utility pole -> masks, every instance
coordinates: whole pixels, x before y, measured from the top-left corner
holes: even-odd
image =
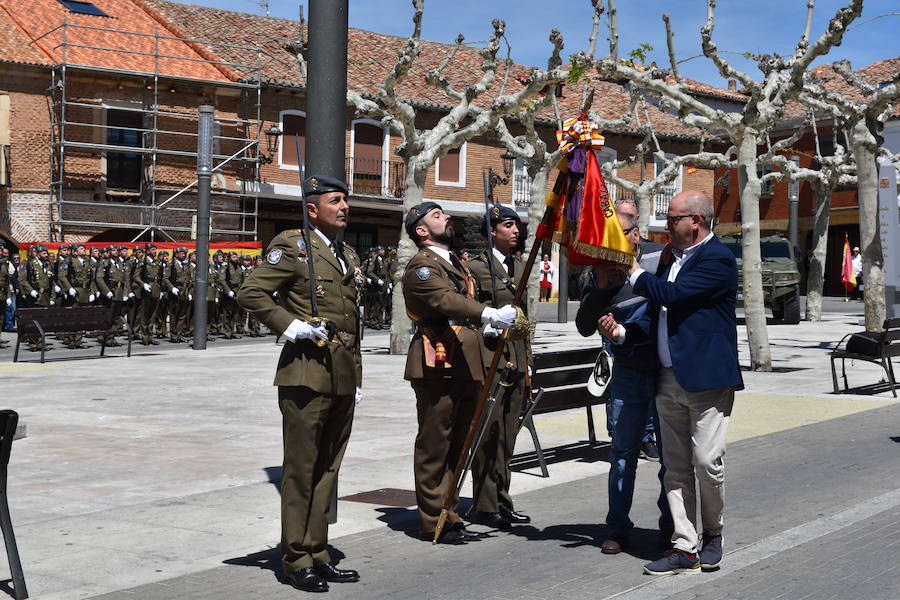
[[[307,63],[306,134],[306,171],[308,175],[319,174],[344,180],[346,176],[345,160],[346,152],[345,142],[347,103],[348,0],[311,0],[309,10]]]
[[[207,346],[208,329],[207,298],[208,294],[210,225],[210,197],[212,170],[213,129],[214,121],[214,107],[210,105],[200,105],[199,111],[197,172],[198,184],[196,226],[196,253],[197,258],[194,282],[193,350],[205,350]]]
[[[788,235],[792,249],[797,254],[799,249],[798,230],[798,215],[799,193],[799,182],[795,181],[789,184],[789,228]],[[799,168],[799,156],[791,156],[789,159]]]

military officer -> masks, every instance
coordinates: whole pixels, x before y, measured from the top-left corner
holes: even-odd
[[[258,320],[244,310],[243,308],[239,307],[242,315],[242,322],[245,315],[247,324],[247,335],[250,337],[262,337],[263,335],[260,330],[260,324]],[[242,265],[242,281],[246,281],[252,273],[255,267],[255,263],[248,254],[241,257]]]
[[[220,307],[222,314],[221,322],[223,327],[224,339],[239,339],[241,327],[239,323],[240,308],[237,303],[236,296],[240,289],[242,281],[242,271],[238,252],[229,252],[228,260],[224,262],[222,269],[222,285],[224,293]]]
[[[88,306],[95,301],[94,284],[94,270],[83,244],[72,244],[71,256],[59,265],[58,279],[64,294],[68,296],[70,302],[76,307]],[[66,346],[72,349],[84,347],[82,343],[83,336],[79,333],[64,336]]]
[[[414,476],[422,539],[432,540],[445,497],[451,490],[454,472],[484,378],[480,324],[488,323],[497,328],[511,327],[517,312],[512,306],[496,308],[486,306],[475,299],[475,283],[469,271],[450,250],[453,237],[453,227],[447,214],[435,202],[424,202],[410,209],[405,218],[405,229],[420,250],[408,263],[402,281],[407,311],[416,327],[408,352],[404,378],[410,381],[417,400],[418,428],[414,452]],[[480,536],[466,529],[453,506],[438,542],[459,545]]]
[[[346,183],[336,179],[313,174],[304,181],[310,227],[307,243],[301,229],[283,231],[270,244],[263,265],[255,269],[238,293],[239,304],[273,331],[286,339],[275,378],[283,420],[284,462],[281,492],[282,510],[282,562],[285,574],[296,589],[317,592],[327,591],[329,582],[358,581],[357,571],[336,568],[327,549],[328,512],[339,469],[351,430],[355,401],[361,398],[361,364],[358,303],[363,280],[359,259],[350,246],[336,239],[346,227],[349,210]],[[310,282],[309,261],[314,260],[315,282]],[[312,297],[317,301],[318,315],[312,310]],[[272,299],[277,291],[280,305]]]
[[[53,295],[53,265],[50,260],[47,248],[41,244],[37,244],[35,256],[31,257],[20,266],[19,280],[23,295],[28,299],[29,307],[47,307],[56,305]],[[39,351],[41,346],[39,337],[35,335],[24,338],[30,351]]]
[[[117,247],[111,246],[109,250],[110,257],[99,264],[96,279],[98,290],[105,303],[111,307],[113,319],[112,332],[118,332],[122,330],[124,317],[126,313],[126,305],[133,296],[131,292],[131,275],[129,265],[127,261],[127,247],[123,246]],[[115,339],[115,333],[112,333],[106,337],[106,346],[117,346],[121,344]]]
[[[472,470],[474,507],[467,517],[470,521],[503,530],[509,529],[512,523],[529,523],[531,518],[514,510],[509,490],[511,475],[509,464],[513,454],[523,404],[527,390],[525,382],[530,356],[528,339],[505,342],[502,365],[513,364],[511,368],[499,371],[495,383],[502,378],[504,384],[497,387],[496,404],[481,444],[477,448]],[[496,204],[485,218],[485,233],[491,236],[492,248],[481,253],[467,263],[478,283],[480,300],[491,307],[511,304],[516,292],[516,284],[525,266],[513,254],[518,244],[521,221],[515,210]],[[499,332],[487,325],[482,330],[484,340],[483,357],[486,369],[490,365],[497,345]],[[524,310],[526,306],[524,294],[519,306]]]
[[[12,294],[13,296],[12,284],[13,278],[16,272],[15,267],[6,252],[5,243],[0,239],[0,314],[5,318],[5,314],[8,307],[12,306],[13,301]],[[0,333],[3,329],[3,323],[0,323]],[[1,345],[6,343],[0,340]]]
[[[149,243],[145,245],[143,259],[135,265],[132,275],[136,296],[135,319],[135,337],[139,337],[143,345],[158,345],[159,343],[153,338],[152,325],[154,313],[161,294],[161,273],[160,266],[156,258],[156,244]]]
[[[368,262],[366,273],[367,281],[371,292],[370,299],[370,304],[366,306],[367,313],[371,315],[369,318],[370,326],[375,329],[382,329],[384,325],[384,321],[385,299],[388,275],[384,255],[384,249],[379,246],[374,249],[374,253]]]
[[[174,343],[183,342],[188,334],[188,318],[190,303],[188,295],[192,285],[192,274],[187,257],[187,248],[179,247],[174,252],[173,260],[168,265],[163,282],[164,289],[171,297],[169,303],[170,308],[169,321],[170,342]]]
[[[68,259],[71,249],[68,244],[63,244],[58,247],[56,257],[52,259],[53,271],[53,299],[55,304],[62,306],[70,306],[75,302],[63,286],[60,280],[60,272],[65,270],[65,264]]]

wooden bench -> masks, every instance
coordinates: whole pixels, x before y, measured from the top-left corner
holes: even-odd
[[[882,331],[867,331],[849,334],[840,340],[830,354],[834,392],[839,394],[838,381],[835,365],[835,360],[841,360],[844,392],[849,390],[845,364],[846,359],[860,360],[878,364],[882,367],[888,380],[893,396],[897,397],[897,386],[891,359],[900,355],[900,318],[885,319]]]
[[[521,420],[521,425],[529,430],[543,477],[549,477],[546,460],[536,432],[532,414],[543,414],[577,408],[586,408],[589,442],[591,446],[597,445],[592,407],[605,402],[605,397],[598,398],[590,394],[587,389],[587,383],[592,372],[601,347],[588,348],[534,354],[531,380],[532,396]]]
[[[17,329],[18,333],[13,362],[17,362],[22,338],[28,336],[39,336],[41,340],[41,363],[45,363],[46,333],[94,333],[113,334],[114,319],[112,309],[104,306],[85,306],[83,307],[69,307],[25,308],[16,310]],[[127,357],[131,355],[132,332],[129,324],[125,318],[127,341]],[[99,355],[104,357],[106,345],[106,335],[100,337],[101,350]]]

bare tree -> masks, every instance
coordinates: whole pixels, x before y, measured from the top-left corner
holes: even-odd
[[[427,71],[425,81],[448,99],[453,106],[429,129],[418,128],[416,124],[417,109],[413,102],[401,97],[398,87],[405,81],[421,52],[421,22],[425,0],[413,0],[413,32],[390,72],[374,97],[367,98],[352,90],[348,92],[348,101],[360,115],[376,119],[402,136],[403,142],[397,151],[406,165],[406,186],[403,198],[404,212],[423,200],[427,172],[437,160],[469,140],[493,130],[502,117],[515,111],[547,86],[565,80],[569,72],[558,65],[550,70],[531,69],[527,84],[514,93],[506,93],[507,76],[500,77],[502,62],[497,57],[505,29],[503,20],[493,20],[493,34],[481,51],[481,78],[459,90],[445,73],[463,46],[464,38],[460,34],[455,45],[439,65]],[[391,353],[400,354],[406,353],[410,337],[410,323],[403,300],[401,279],[407,263],[417,249],[402,230],[396,270],[393,276],[394,284]],[[562,47],[563,38],[558,33],[550,37],[556,55]],[[500,80],[499,89],[492,99],[488,96]]]
[[[752,370],[770,371],[772,367],[766,324],[761,273],[759,214],[759,197],[763,180],[758,173],[758,149],[767,131],[782,118],[786,103],[797,98],[803,90],[804,80],[803,76],[813,61],[840,43],[848,25],[862,13],[862,0],[851,0],[848,6],[837,11],[820,37],[809,43],[814,0],[809,0],[805,29],[793,53],[788,56],[764,55],[755,57],[762,76],[761,82],[732,66],[723,56],[713,39],[716,0],[707,0],[707,20],[701,31],[703,54],[713,62],[723,78],[738,80],[746,89],[749,98],[740,113],[730,113],[710,107],[690,95],[686,84],[678,74],[674,51],[670,51],[670,71],[657,68],[640,70],[618,60],[618,33],[610,22],[610,57],[596,61],[596,69],[603,75],[629,81],[634,85],[657,92],[668,104],[678,109],[685,123],[728,138],[736,149],[742,218],[743,282],[746,321]],[[608,0],[610,11],[614,10],[614,0]],[[676,76],[674,84],[666,80],[670,75]],[[671,31],[670,24],[666,23],[667,32]]]
[[[851,89],[848,94],[829,87],[828,83],[808,73],[802,100],[814,107],[832,112],[845,120],[850,147],[856,164],[859,211],[860,245],[863,261],[863,274],[866,329],[880,330],[886,315],[884,289],[884,260],[879,231],[879,215],[877,182],[879,148],[883,140],[881,133],[885,120],[891,115],[892,103],[900,99],[900,73],[896,73],[891,82],[879,87],[868,82],[853,72],[849,61],[838,61],[832,65],[833,69]]]

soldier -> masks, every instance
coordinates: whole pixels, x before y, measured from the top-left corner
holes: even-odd
[[[126,303],[130,301],[131,289],[131,274],[127,260],[127,246],[116,247],[112,246],[109,249],[110,258],[101,261],[98,265],[98,271],[95,278],[99,292],[103,298],[105,304],[111,307],[113,320],[112,325],[112,332],[106,336],[106,346],[120,346],[114,334],[122,329]]]
[[[157,255],[157,259],[160,275],[160,296],[159,300],[156,304],[151,320],[151,330],[155,339],[162,339],[169,337],[167,321],[169,315],[172,297],[165,287],[165,277],[169,269],[169,254],[167,250],[160,250]]]
[[[347,226],[347,184],[333,178],[314,175],[304,181],[310,227],[308,246],[301,229],[293,229],[280,233],[269,245],[265,263],[252,273],[239,294],[238,303],[275,332],[286,338],[275,379],[283,421],[285,456],[281,491],[282,507],[282,565],[290,583],[297,589],[315,592],[327,592],[329,582],[350,582],[360,580],[357,571],[336,569],[327,548],[328,511],[351,428],[355,404],[361,397],[361,363],[358,303],[363,279],[359,259],[350,246],[336,239]],[[315,281],[310,281],[309,260],[314,260]],[[271,296],[278,291],[282,305],[276,304]],[[318,304],[318,315],[312,310],[313,294]]]
[[[153,338],[152,329],[153,316],[161,294],[161,282],[162,276],[159,263],[156,259],[156,246],[149,242],[145,247],[145,255],[140,263],[136,263],[132,276],[136,295],[135,320],[135,336],[140,338],[143,345],[158,345],[159,343]]]
[[[92,304],[95,299],[94,288],[94,271],[83,244],[72,244],[73,251],[68,260],[59,264],[58,281],[74,306],[80,307]],[[83,336],[79,333],[63,336],[67,348],[73,349],[86,347],[81,343]]]
[[[242,321],[244,317],[246,317],[247,327],[247,333],[248,337],[263,337],[263,335],[260,331],[260,322],[250,314],[246,312],[243,308],[239,306],[242,316]],[[242,263],[242,281],[245,282],[250,276],[255,268],[254,260],[249,256],[245,255],[241,257]]]
[[[497,328],[511,327],[517,312],[511,305],[500,308],[487,307],[475,299],[475,283],[468,270],[449,249],[453,239],[453,228],[449,216],[434,202],[426,201],[412,208],[405,217],[405,229],[420,250],[409,262],[403,277],[403,291],[408,313],[417,329],[410,343],[404,378],[410,381],[417,400],[418,426],[414,455],[414,475],[422,539],[433,539],[444,498],[456,491],[451,488],[457,462],[484,378],[482,359],[482,338],[478,328],[481,323],[488,323]],[[459,544],[481,537],[476,533],[466,530],[453,505],[438,543]]]
[[[53,297],[53,265],[50,260],[47,248],[41,244],[31,247],[35,248],[35,255],[20,266],[19,279],[23,294],[28,300],[28,305],[32,307],[45,307],[54,306],[56,302]],[[40,350],[40,339],[35,335],[24,338],[31,352]]]
[[[53,270],[53,299],[56,304],[62,306],[71,306],[74,302],[72,298],[63,287],[60,278],[60,271],[65,271],[65,264],[68,259],[71,250],[69,245],[63,244],[58,247],[57,253],[56,257],[52,260]]]
[[[228,261],[224,263],[221,270],[222,276],[222,284],[224,295],[220,304],[220,309],[223,313],[222,320],[224,339],[240,339],[239,333],[242,328],[239,324],[240,308],[237,303],[236,296],[241,287],[242,271],[238,252],[229,252]]]
[[[13,304],[12,291],[12,281],[16,271],[10,259],[4,242],[0,239],[0,315],[3,315],[4,319],[0,319],[0,333],[4,329],[4,325],[6,309]],[[5,342],[0,339],[0,346],[5,346]]]
[[[384,324],[385,296],[387,281],[387,272],[384,255],[384,249],[379,246],[375,246],[374,252],[369,261],[366,272],[367,282],[371,291],[370,300],[370,304],[366,305],[367,313],[371,313],[370,322],[370,326],[374,329],[382,329]]]
[[[209,330],[211,334],[223,335],[226,334],[226,328],[224,322],[224,303],[221,301],[226,297],[223,283],[226,258],[224,253],[219,250],[217,250],[209,264],[215,269],[216,273],[215,279],[216,283],[215,306],[213,312],[208,313]],[[209,281],[213,281],[212,276]]]
[[[512,523],[530,523],[529,517],[514,510],[509,490],[511,475],[509,464],[513,454],[523,402],[528,391],[525,380],[530,359],[530,347],[527,339],[506,342],[501,365],[512,363],[513,367],[500,372],[492,385],[502,378],[503,382],[496,397],[497,401],[481,443],[476,451],[472,470],[474,506],[467,516],[469,521],[504,530],[510,529]],[[496,204],[485,219],[486,234],[491,236],[493,257],[487,249],[467,263],[478,283],[480,300],[488,306],[510,305],[516,292],[516,284],[525,266],[512,255],[519,241],[521,221],[515,210]],[[482,331],[484,340],[483,357],[486,369],[490,365],[498,340],[497,331],[486,325]],[[524,295],[519,307],[524,310],[526,306]]]
[[[137,332],[139,316],[138,313],[138,304],[139,300],[138,296],[142,291],[139,285],[135,279],[135,273],[142,267],[144,255],[142,246],[136,246],[132,248],[132,254],[126,259],[126,267],[128,274],[128,279],[130,286],[128,297],[130,302],[126,305],[127,311],[127,318],[132,330],[132,335],[133,339],[138,337]]]
[[[389,329],[392,322],[392,314],[394,282],[393,284],[397,262],[397,248],[392,246],[387,248],[386,257],[386,264],[387,278],[386,293],[385,308],[384,312],[385,316],[385,320],[384,327]]]
[[[170,295],[169,306],[169,320],[170,342],[177,343],[186,341],[185,337],[188,333],[188,319],[190,301],[187,296],[192,286],[192,275],[187,258],[187,248],[180,247],[175,250],[173,259],[165,271],[163,282],[164,289]]]

